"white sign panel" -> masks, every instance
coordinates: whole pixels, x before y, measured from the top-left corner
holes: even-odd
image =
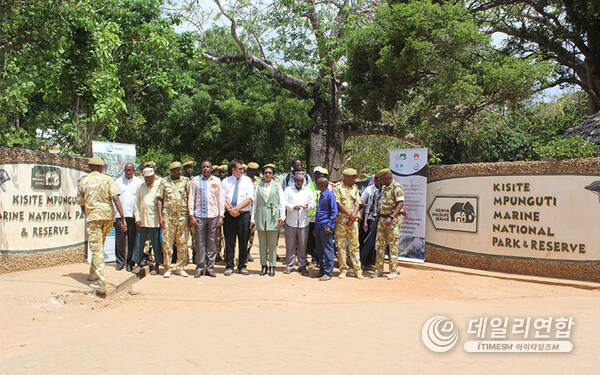
[[[108,174],[115,178],[122,176],[124,172],[124,167],[128,162],[135,163],[136,155],[136,149],[135,145],[131,144],[111,143],[109,142],[93,141],[92,144],[93,155],[102,159],[105,160],[104,173]]]
[[[484,176],[451,178],[428,183],[428,197],[427,242],[434,246],[469,252],[500,256],[563,261],[589,262],[600,260],[600,244],[597,239],[597,228],[600,221],[600,177],[587,175],[515,175],[511,176]]]
[[[403,186],[405,191],[405,199],[403,208],[409,216],[403,220],[399,242],[399,251],[401,260],[417,261],[424,261],[426,222],[427,162],[427,148],[421,148],[419,149],[407,149],[389,150],[390,160],[390,166],[395,180]]]
[[[6,163],[0,165],[0,253],[30,253],[56,250],[83,245],[85,236],[84,217],[76,201],[77,191],[77,181],[87,173],[81,170],[63,166],[29,163]]]
[[[99,157],[105,161],[104,169],[104,173],[110,175],[114,178],[118,178],[123,175],[125,165],[130,162],[135,164],[136,154],[136,146],[132,144],[113,143],[98,141],[92,141],[92,147],[93,153],[95,157]],[[105,242],[105,246],[104,250],[105,254],[105,261],[116,261],[115,250],[115,229],[113,228],[107,237]],[[91,260],[91,252],[88,248],[88,260]]]

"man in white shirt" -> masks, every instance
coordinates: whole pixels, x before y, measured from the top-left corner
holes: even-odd
[[[248,252],[247,245],[250,227],[252,203],[254,195],[254,185],[251,179],[243,174],[244,170],[242,161],[237,160],[233,160],[230,165],[232,175],[226,178],[222,182],[222,187],[225,198],[225,212],[223,228],[225,240],[225,248],[226,268],[224,274],[226,277],[232,275],[234,266],[235,243],[237,237],[238,243],[239,258],[238,269],[239,273],[243,275],[248,275],[249,273],[246,267]]]
[[[305,172],[296,172],[294,176],[294,184],[286,188],[283,195],[282,206],[284,206],[286,211],[285,228],[286,256],[285,262],[287,266],[283,274],[288,274],[293,271],[295,264],[297,254],[299,265],[298,271],[304,276],[308,276],[306,249],[308,236],[309,222],[309,210],[315,209],[315,201],[311,191],[308,187],[304,185],[305,179]]]
[[[143,170],[144,182],[139,187],[137,193],[134,209],[134,215],[137,229],[136,242],[132,260],[138,264],[132,272],[137,273],[143,265],[142,260],[145,242],[148,237],[151,243],[155,262],[151,274],[155,275],[159,274],[159,265],[163,263],[163,258],[162,243],[160,239],[160,226],[158,214],[157,200],[158,188],[160,184],[155,177],[155,173],[153,168],[148,167]]]
[[[124,175],[116,179],[115,183],[120,193],[120,197],[125,217],[123,219],[117,210],[116,213],[116,219],[114,224],[115,230],[115,241],[116,271],[121,271],[125,265],[127,271],[132,271],[132,256],[135,244],[136,234],[136,228],[134,216],[134,208],[138,186],[144,182],[139,178],[134,175],[135,167],[133,163],[129,162],[124,166]],[[128,230],[124,233],[121,229],[121,224],[124,219]],[[125,239],[127,236],[127,250]]]
[[[216,277],[214,270],[217,252],[216,244],[217,230],[223,225],[224,207],[225,200],[222,190],[222,181],[217,177],[212,175],[212,163],[206,160],[201,163],[202,174],[193,178],[190,185],[188,204],[190,226],[195,229],[196,237],[196,244],[194,258],[196,269],[194,277],[198,278],[204,273],[211,277]]]

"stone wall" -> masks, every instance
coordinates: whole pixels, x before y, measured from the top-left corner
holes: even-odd
[[[63,246],[59,237],[47,238],[42,237],[38,240],[46,243],[47,249],[42,246],[33,250],[16,251],[10,248],[10,241],[4,242],[5,247],[0,253],[0,274],[2,273],[32,269],[52,266],[69,263],[85,261],[85,252],[84,237],[81,233],[81,218],[76,223],[78,227],[77,240],[78,244],[73,246]],[[17,163],[34,166],[38,165],[64,168],[81,173],[87,171],[87,159],[85,158],[17,148],[9,148],[0,146],[0,164],[15,166]],[[62,183],[69,186],[61,187],[61,191],[46,191],[40,190],[35,193],[43,196],[45,200],[48,194],[60,195],[63,188],[68,190],[71,196],[76,189],[76,181],[64,177]],[[14,205],[11,201],[10,190],[4,191],[0,189],[0,207],[2,211],[15,210]],[[53,207],[52,210],[68,210],[70,215],[79,208],[70,203],[69,207]],[[7,184],[16,180],[16,176],[11,176],[11,181],[7,181]],[[9,223],[5,221],[0,224],[20,225],[17,223]],[[1,233],[6,240],[10,233]],[[28,226],[26,216],[22,222]],[[61,222],[59,225],[70,225]],[[36,223],[35,225],[43,225],[43,223]],[[28,176],[23,176],[22,180],[26,177],[33,178]],[[22,186],[26,184],[21,181]]]
[[[479,227],[477,233],[457,233],[441,232],[436,228],[427,227],[426,261],[430,262],[478,269],[539,276],[600,282],[600,241],[594,241],[598,224],[595,211],[600,211],[600,205],[596,196],[579,182],[576,189],[565,191],[560,187],[545,186],[551,185],[553,180],[566,179],[580,179],[577,181],[589,181],[600,180],[600,158],[588,158],[561,161],[543,162],[509,162],[430,166],[428,173],[428,195],[431,186],[435,188],[429,197],[427,209],[431,211],[432,201],[436,195],[452,197],[461,190],[459,182],[464,184],[465,196],[477,197],[479,204],[483,206],[481,195],[490,193],[489,182],[481,188],[472,188],[473,183],[478,181],[477,177],[485,177],[489,181],[539,181],[534,189],[555,191],[558,207],[553,207],[541,214],[541,220],[553,231],[551,241],[573,241],[574,232],[583,231],[582,227],[587,226],[586,231],[590,233],[590,238],[581,241],[586,243],[583,254],[560,254],[550,251],[539,252],[539,257],[532,256],[531,248],[523,249],[530,239],[546,241],[544,237],[527,237],[520,234],[512,235],[519,242],[510,242],[512,248],[487,251],[470,246],[481,236],[491,236],[483,242],[487,246],[491,243],[490,238],[501,237],[497,232],[490,230],[490,222],[497,223],[503,220],[492,220],[490,211],[505,208],[491,205],[487,202],[487,212],[484,207],[478,214],[482,220],[487,220],[483,227]],[[567,212],[571,209],[560,204],[568,199],[585,199],[584,204],[589,210],[572,208],[577,212]],[[562,215],[572,215],[575,219],[573,228],[563,224]],[[444,185],[451,182],[460,187],[446,194]],[[537,208],[510,207],[517,212],[525,210],[533,211]],[[430,211],[427,220],[433,226]],[[498,196],[503,194],[507,196],[512,193],[494,193]],[[444,243],[444,247],[432,242]],[[525,222],[530,226],[538,223]],[[522,195],[537,193],[522,193]]]

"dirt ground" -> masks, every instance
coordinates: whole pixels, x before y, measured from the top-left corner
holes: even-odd
[[[295,274],[283,275],[278,265],[276,277],[258,276],[259,263],[249,263],[250,276],[222,276],[223,264],[218,265],[216,279],[149,276],[134,284],[131,291],[103,298],[87,293],[87,264],[78,264],[0,275],[0,374],[63,374],[78,370],[83,374],[162,373],[173,370],[180,374],[195,372],[209,374],[290,374],[309,373],[354,374],[483,374],[599,374],[600,318],[600,290],[491,277],[485,273],[475,275],[449,271],[450,267],[431,269],[403,267],[397,280],[349,278],[322,282]],[[537,318],[573,317],[575,323],[570,338],[574,347],[571,353],[467,353],[463,347],[465,341],[475,339],[467,334],[468,320],[482,317]],[[422,327],[428,319],[438,315],[448,316],[457,327],[459,338],[457,345],[447,353],[435,353],[426,348],[421,337]],[[131,276],[124,271],[118,272],[109,263],[107,270],[108,281],[117,284]]]

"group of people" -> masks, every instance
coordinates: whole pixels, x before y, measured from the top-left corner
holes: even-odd
[[[101,293],[107,292],[104,272],[104,242],[114,223],[116,235],[116,269],[137,272],[152,262],[151,274],[160,274],[162,264],[164,278],[174,275],[189,276],[184,269],[188,262],[188,240],[190,236],[195,268],[194,277],[216,277],[215,264],[220,257],[225,261],[224,276],[231,276],[236,266],[239,274],[248,275],[249,252],[256,231],[260,257],[261,275],[275,276],[279,234],[283,231],[286,249],[284,275],[296,271],[308,277],[308,254],[319,266],[318,280],[326,281],[333,277],[334,261],[337,252],[340,279],[347,276],[350,265],[356,278],[364,279],[362,262],[376,265],[371,277],[382,277],[386,250],[389,249],[390,271],[387,279],[397,278],[398,240],[403,215],[404,189],[394,179],[390,169],[380,170],[361,196],[356,182],[357,170],[350,168],[343,170],[343,180],[335,184],[329,182],[327,169],[320,167],[313,168],[313,179],[304,171],[300,159],[292,160],[290,172],[280,181],[275,177],[275,165],[264,165],[258,177],[259,164],[234,160],[227,166],[214,166],[207,159],[201,163],[201,174],[194,176],[194,161],[169,164],[170,176],[163,178],[157,176],[155,162],[145,162],[142,172],[143,180],[135,176],[135,165],[126,163],[123,175],[115,180],[101,173],[105,161],[92,157],[89,161],[90,174],[78,181],[78,202],[86,216],[86,229],[89,246],[93,254],[89,278],[91,287]],[[359,211],[363,208],[363,228],[366,236],[362,247],[359,242]],[[236,265],[235,258],[236,241],[238,250]],[[220,254],[224,241],[224,255]]]

